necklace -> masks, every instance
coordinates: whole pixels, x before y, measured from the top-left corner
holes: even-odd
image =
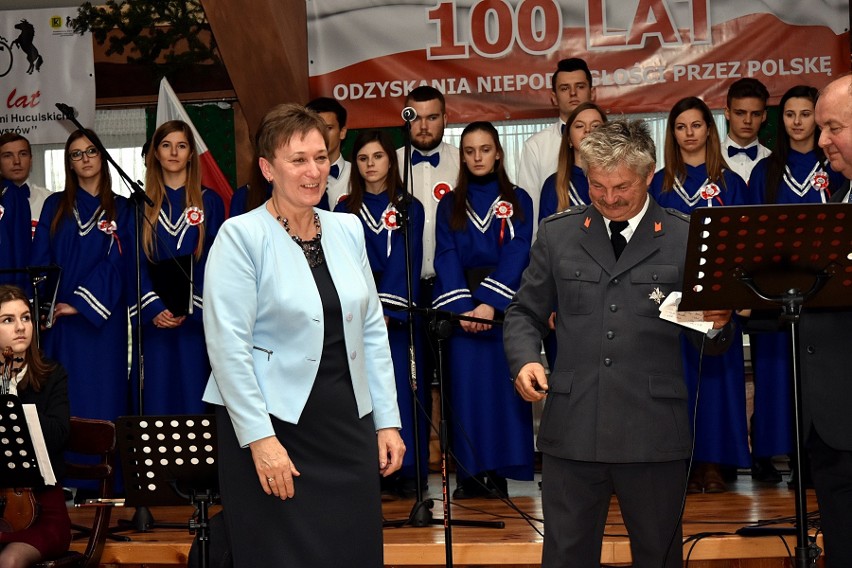
[[[283,227],[294,242],[301,247],[310,267],[313,268],[324,263],[324,255],[321,243],[321,227],[318,213],[314,212],[314,225],[316,229],[316,234],[313,239],[306,241],[297,235],[292,233],[288,219],[282,216],[278,210],[276,203],[273,198],[272,202],[276,215],[276,219]]]

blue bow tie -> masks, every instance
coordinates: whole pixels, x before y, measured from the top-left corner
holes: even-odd
[[[412,153],[412,157],[411,161],[413,166],[418,164],[422,162],[428,162],[433,168],[437,168],[439,164],[440,160],[440,153],[436,153],[429,155],[423,155],[419,150],[414,150]]]
[[[336,164],[335,164],[331,166],[330,171],[330,175],[336,179],[338,178],[340,173],[340,169],[338,165]]]
[[[754,145],[747,148],[739,148],[732,146],[728,146],[728,156],[732,157],[739,153],[745,153],[752,161],[756,159],[758,151],[758,146]]]

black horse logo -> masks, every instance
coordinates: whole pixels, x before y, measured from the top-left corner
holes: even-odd
[[[29,66],[26,74],[32,74],[34,70],[39,71],[43,62],[43,58],[34,44],[35,31],[34,26],[24,19],[13,27],[21,31],[19,35],[12,43],[12,47],[17,46],[26,54]]]

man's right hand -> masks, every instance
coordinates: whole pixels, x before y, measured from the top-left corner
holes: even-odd
[[[521,369],[514,382],[515,389],[524,400],[531,402],[539,401],[545,398],[546,392],[549,388],[544,367],[539,362],[531,362],[524,365]]]

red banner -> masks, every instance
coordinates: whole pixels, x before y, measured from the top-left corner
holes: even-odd
[[[767,85],[774,105],[788,88],[801,83],[821,87],[850,69],[849,7],[831,7],[822,0],[773,3],[793,6],[782,14],[769,13],[765,2],[639,0],[632,15],[608,9],[605,0],[586,0],[583,7],[557,0],[475,0],[468,8],[449,1],[432,6],[384,7],[380,12],[372,5],[335,12],[335,5],[345,0],[316,0],[322,7],[309,16],[312,96],[334,96],[350,111],[349,127],[357,128],[397,124],[406,93],[423,84],[433,85],[447,95],[449,122],[462,123],[483,119],[497,121],[554,117],[555,111],[550,102],[552,72],[561,57],[583,57],[592,71],[598,101],[610,113],[667,112],[677,100],[690,95],[700,96],[713,108],[724,108],[727,86],[740,77],[755,77]]]

